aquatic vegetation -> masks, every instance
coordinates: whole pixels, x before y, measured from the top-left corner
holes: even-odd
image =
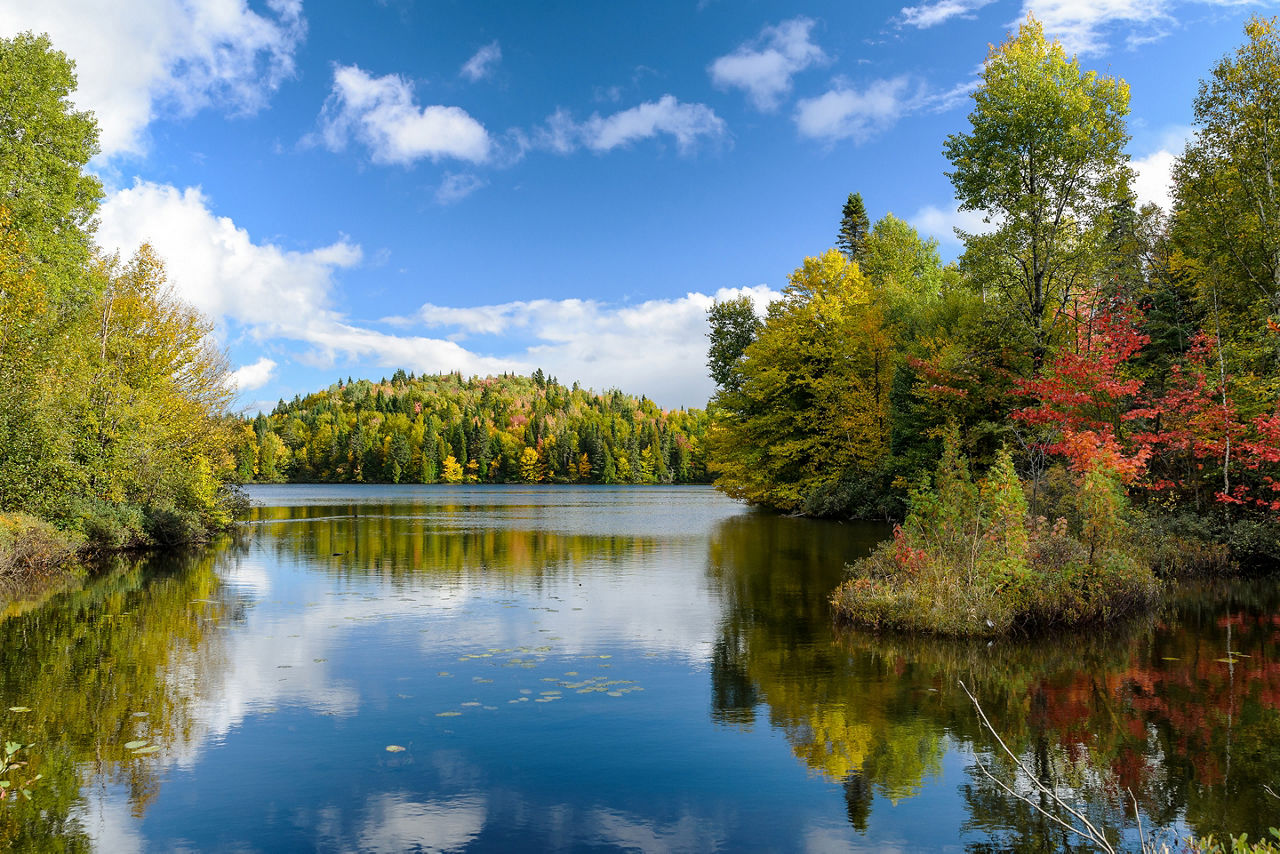
[[[22,751],[33,746],[10,741],[4,744],[3,754],[0,759],[0,800],[4,800],[13,795],[20,795],[24,798],[30,800],[32,796],[32,787],[44,776],[38,773],[28,778],[24,769],[29,767],[28,761],[21,758]]]

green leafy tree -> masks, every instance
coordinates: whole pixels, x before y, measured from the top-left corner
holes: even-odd
[[[93,217],[103,192],[100,182],[82,169],[98,151],[98,130],[91,112],[75,110],[69,99],[76,86],[74,63],[52,46],[48,37],[27,32],[0,41],[0,111],[0,201],[10,210],[13,226],[24,235],[34,262],[47,268],[46,286],[57,303],[84,284],[84,274],[91,258]]]
[[[808,260],[792,274],[783,299],[771,305],[766,324],[741,361],[742,384],[739,392],[722,391],[715,399],[716,424],[709,438],[719,487],[731,496],[792,512],[830,492],[846,471],[874,465],[887,450],[889,392],[894,361],[877,296],[856,265],[834,249]]]
[[[1105,213],[1126,192],[1130,173],[1125,152],[1129,90],[1125,82],[1082,70],[1057,42],[1048,40],[1040,23],[1030,16],[1015,35],[991,51],[982,73],[982,85],[975,91],[970,132],[949,136],[943,150],[954,167],[949,174],[962,210],[983,212],[996,230],[986,235],[967,234],[964,261],[978,287],[997,293],[1025,327],[1037,366],[1044,358],[1075,294],[1089,283],[1105,228]]]
[[[762,323],[756,315],[752,298],[745,295],[734,299],[714,302],[707,312],[709,328],[708,337],[710,341],[707,363],[713,380],[718,388],[736,391],[741,385],[740,363],[743,353],[759,333]]]
[[[1274,328],[1280,317],[1280,19],[1253,18],[1245,26],[1247,42],[1216,65],[1210,78],[1202,82],[1194,105],[1196,134],[1174,167],[1175,211],[1172,231],[1176,245],[1191,264],[1188,273],[1198,282],[1204,316],[1231,346],[1234,367],[1274,379],[1280,366],[1280,346]],[[1264,382],[1263,397],[1273,397],[1277,390],[1274,382]]]

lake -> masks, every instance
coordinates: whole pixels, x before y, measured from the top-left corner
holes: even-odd
[[[978,766],[1022,792],[1029,784],[979,724],[962,679],[1030,772],[1049,781],[1120,841],[1136,845],[1135,799],[1149,834],[1248,832],[1255,838],[1280,819],[1280,726],[1280,596],[1273,582],[1182,586],[1152,615],[1118,626],[1047,638],[965,643],[837,630],[826,600],[850,562],[890,533],[887,527],[783,518],[746,509],[707,488],[284,486],[251,489],[255,507],[238,535],[184,555],[119,561],[100,576],[32,604],[12,603],[0,625],[0,732],[30,764],[7,772],[17,786],[36,773],[30,796],[0,807],[0,842],[19,850],[176,851],[706,851],[1063,850],[1079,842],[1000,788]]]

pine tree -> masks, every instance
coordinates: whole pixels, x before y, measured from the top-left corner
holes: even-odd
[[[869,219],[860,193],[851,193],[843,207],[841,221],[836,243],[837,248],[852,261],[857,261],[870,227]]]

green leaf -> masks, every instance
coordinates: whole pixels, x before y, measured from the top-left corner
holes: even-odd
[[[407,749],[400,745],[391,744],[393,745],[387,745],[385,749],[388,752],[396,753],[405,751]]]
[[[151,745],[140,748],[133,751],[135,755],[148,754],[158,752],[161,748],[157,745]]]
[[[147,740],[139,740],[137,741],[132,741],[125,743],[124,748],[130,750],[135,750],[145,746],[150,742]]]

